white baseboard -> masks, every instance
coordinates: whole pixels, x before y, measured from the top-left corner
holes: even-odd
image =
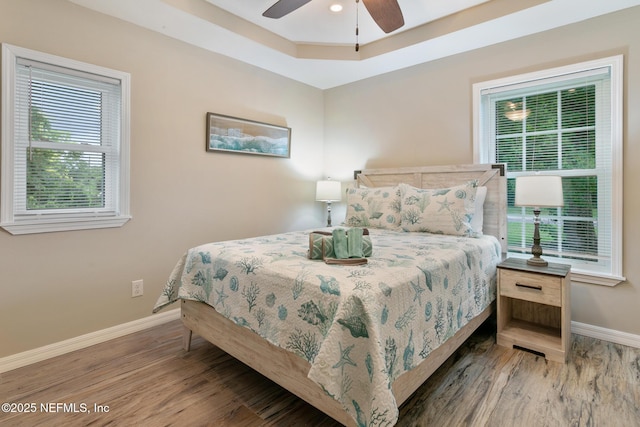
[[[51,358],[113,339],[169,322],[180,318],[180,309],[178,308],[112,327],[87,334],[41,347],[5,357],[0,359],[0,373],[5,372],[25,366]]]
[[[8,356],[0,359],[0,373],[9,371],[100,343],[169,322],[180,318],[180,309],[178,308],[112,327],[24,352]],[[571,327],[573,333],[640,349],[640,335],[636,335],[573,321]]]
[[[572,321],[571,326],[572,333],[577,334],[610,342],[624,345],[636,348],[640,348],[640,335],[636,335],[628,333],[600,327],[578,322]]]

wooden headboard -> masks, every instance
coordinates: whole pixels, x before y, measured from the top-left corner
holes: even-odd
[[[483,233],[495,236],[501,244],[503,253],[507,253],[507,203],[506,164],[470,164],[466,165],[433,166],[375,169],[367,169],[354,172],[354,178],[357,186],[376,187],[393,186],[403,182],[418,188],[444,188],[462,184],[474,179],[478,180],[478,186],[487,186],[487,194],[484,205],[484,216]]]

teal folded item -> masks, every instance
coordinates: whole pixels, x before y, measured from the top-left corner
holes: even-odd
[[[344,259],[349,258],[348,241],[347,235],[345,229],[339,228],[333,230],[332,234],[333,240],[333,247],[336,259]]]
[[[313,259],[335,258],[335,253],[334,253],[332,232],[326,231],[314,231],[309,234],[309,243],[308,258]],[[362,228],[362,257],[370,257],[373,251],[371,238],[368,229]],[[346,230],[348,240],[352,229],[351,229]],[[349,248],[347,246],[347,252],[349,252]],[[359,230],[355,232],[359,234]],[[358,253],[352,250],[351,252]]]
[[[349,258],[363,258],[363,232],[362,228],[350,228],[347,235],[348,250],[348,254]]]

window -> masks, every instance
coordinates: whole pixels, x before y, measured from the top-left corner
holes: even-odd
[[[13,234],[18,234],[121,226],[129,220],[129,74],[9,45],[2,44],[2,162],[0,196],[0,226]]]
[[[560,262],[572,265],[572,280],[613,286],[623,280],[622,269],[622,55],[560,68],[481,83],[474,84],[474,157],[477,162],[507,163],[508,219],[508,256],[528,258],[533,239],[533,209],[514,206],[515,177],[536,174],[561,175],[565,204],[562,208],[542,208],[540,231],[544,258],[551,262]]]

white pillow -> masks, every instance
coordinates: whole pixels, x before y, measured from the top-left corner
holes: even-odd
[[[400,184],[401,202],[401,219],[402,229],[406,231],[429,232],[429,233],[473,237],[477,237],[470,224],[475,212],[475,198],[477,190],[477,179],[465,184],[448,188],[436,189],[419,189],[406,184]]]
[[[477,188],[475,203],[474,214],[471,223],[471,227],[474,233],[475,233],[480,237],[483,233],[483,207],[487,192],[487,186],[481,186]]]

